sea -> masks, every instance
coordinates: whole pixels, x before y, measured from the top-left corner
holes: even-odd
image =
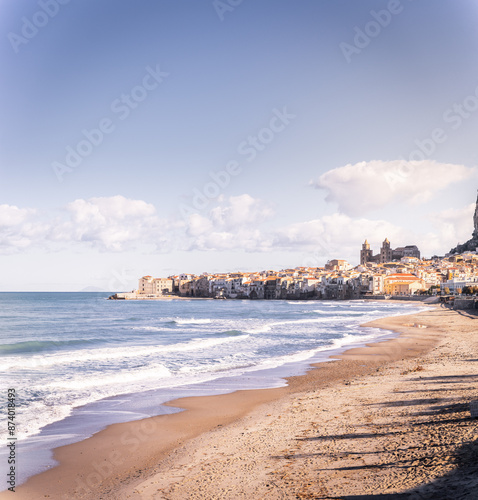
[[[32,475],[55,466],[51,451],[55,447],[84,439],[112,423],[128,421],[181,410],[163,404],[179,397],[225,393],[237,390],[285,386],[287,376],[304,374],[312,363],[329,361],[329,356],[350,347],[393,336],[390,332],[359,325],[380,317],[408,314],[429,308],[399,301],[274,301],[177,299],[149,301],[108,300],[109,293],[0,293],[0,370],[4,424],[0,427],[1,443],[7,443],[7,390],[15,390],[15,430],[17,462],[17,485]],[[6,463],[7,446],[1,446],[0,463]]]

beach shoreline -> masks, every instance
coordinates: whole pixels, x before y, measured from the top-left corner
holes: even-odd
[[[178,496],[156,496],[152,492],[138,493],[149,489],[143,484],[149,481],[156,486],[155,471],[160,466],[162,489],[171,487],[173,483],[163,469],[181,449],[204,436],[239,425],[244,418],[267,406],[290,403],[291,398],[313,391],[320,391],[357,378],[371,376],[380,368],[392,362],[406,363],[428,352],[443,339],[443,334],[436,327],[433,315],[461,316],[452,311],[435,308],[434,311],[377,320],[362,326],[372,326],[401,333],[397,338],[370,344],[365,347],[349,349],[344,353],[334,357],[341,359],[325,363],[321,363],[305,375],[288,379],[288,386],[283,388],[240,391],[216,396],[200,396],[171,401],[168,406],[181,407],[187,411],[120,424],[115,424],[87,439],[55,450],[55,458],[60,462],[59,466],[31,478],[23,485],[16,488],[17,499],[48,496],[52,498],[157,498],[182,498]],[[473,321],[461,315],[462,321]]]
[[[248,301],[260,302],[264,301],[269,302],[270,300],[287,302],[291,301],[296,302],[331,302],[358,301],[377,302],[382,303],[388,301],[398,301],[403,302],[429,304],[438,303],[439,299],[435,296],[420,296],[416,295],[398,296],[376,296],[342,299],[327,299],[315,297],[311,298],[300,298],[294,297],[270,299],[252,299],[245,297],[229,298],[203,297],[180,295],[170,294],[172,295],[148,295],[136,294],[132,292],[118,292],[108,297],[109,300],[144,301],[181,300],[216,300],[239,301],[243,300]]]

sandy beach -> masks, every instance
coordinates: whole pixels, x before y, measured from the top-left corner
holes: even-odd
[[[287,387],[275,389],[243,391],[217,396],[179,399],[169,404],[187,411],[108,427],[87,440],[57,449],[54,455],[61,465],[34,477],[16,489],[15,499],[231,499],[332,498],[363,499],[373,495],[383,498],[475,498],[478,487],[478,419],[470,419],[470,402],[478,399],[478,316],[437,307],[431,311],[375,321],[366,325],[401,332],[399,337],[348,351],[335,360],[318,365],[304,376],[291,378]],[[13,498],[9,491],[0,494],[0,498]]]

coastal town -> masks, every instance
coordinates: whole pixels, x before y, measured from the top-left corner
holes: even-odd
[[[345,260],[337,259],[329,260],[324,267],[298,267],[277,271],[210,273],[198,275],[184,273],[164,278],[154,278],[150,275],[139,278],[138,289],[128,293],[117,293],[109,298],[131,300],[176,297],[230,299],[276,299],[299,300],[385,298],[393,297],[422,298],[433,295],[457,296],[478,294],[478,198],[473,219],[474,230],[470,240],[458,246],[442,257],[423,258],[416,244],[393,248],[387,237],[383,242],[378,254],[374,254],[366,239],[360,251],[360,264],[354,267]]]

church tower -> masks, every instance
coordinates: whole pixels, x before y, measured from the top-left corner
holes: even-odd
[[[392,252],[388,238],[386,238],[383,243],[382,246],[380,253],[380,263],[392,262]]]
[[[363,265],[372,260],[372,250],[370,249],[370,245],[366,239],[363,245],[362,244],[362,249],[360,252],[360,264]]]

